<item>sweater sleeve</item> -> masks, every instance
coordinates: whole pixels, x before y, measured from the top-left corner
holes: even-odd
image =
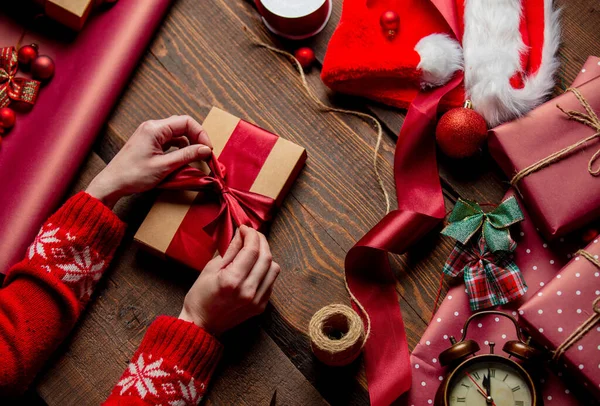
[[[0,395],[15,395],[24,391],[50,355],[71,330],[88,300],[96,284],[109,264],[124,232],[125,226],[112,211],[90,195],[82,192],[71,198],[43,225],[22,261],[10,269],[0,290]]]
[[[222,346],[217,339],[192,323],[168,316],[160,316],[151,325],[123,375],[103,406],[130,405],[146,406],[159,404],[166,405],[196,406],[202,399],[214,370],[222,354]]]

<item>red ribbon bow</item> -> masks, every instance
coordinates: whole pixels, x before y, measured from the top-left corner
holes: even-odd
[[[8,106],[13,101],[21,101],[30,104],[35,104],[41,83],[39,81],[28,79],[21,77],[15,77],[18,67],[17,53],[14,47],[8,47],[0,48],[0,108]]]
[[[207,199],[206,194],[218,196],[220,201],[220,208],[217,216],[202,228],[217,245],[219,253],[223,255],[227,249],[237,227],[244,225],[257,229],[266,222],[272,219],[275,202],[272,198],[248,191],[233,188],[228,183],[225,166],[218,162],[217,158],[213,155],[207,163],[212,172],[208,175],[196,168],[187,166],[175,172],[158,187],[162,189],[179,190],[190,190],[202,192]]]

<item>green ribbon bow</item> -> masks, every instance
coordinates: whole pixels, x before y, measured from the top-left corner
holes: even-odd
[[[515,197],[511,196],[500,204],[493,212],[485,213],[477,203],[465,200],[459,199],[456,204],[449,218],[449,224],[443,229],[441,233],[455,239],[464,245],[483,227],[483,234],[486,244],[492,252],[501,251],[513,251],[516,246],[510,236],[508,228],[512,225],[523,220],[524,216]]]

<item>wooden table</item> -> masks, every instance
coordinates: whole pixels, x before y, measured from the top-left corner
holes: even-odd
[[[270,306],[263,316],[238,328],[225,337],[227,351],[206,398],[206,404],[268,405],[275,388],[279,405],[369,404],[362,363],[334,370],[323,367],[312,356],[306,334],[308,322],[317,309],[332,302],[349,303],[342,279],[344,256],[348,249],[384,215],[385,205],[370,163],[376,138],[372,126],[358,118],[319,111],[305,94],[294,67],[284,58],[252,45],[241,28],[245,27],[265,41],[293,50],[294,45],[280,42],[265,31],[250,0],[176,1],[87,160],[71,193],[81,189],[110,161],[142,121],[186,113],[201,121],[213,105],[247,119],[307,148],[308,162],[274,222],[269,237],[273,253],[283,270],[275,287]],[[70,337],[36,382],[36,391],[50,405],[96,405],[106,398],[154,318],[159,314],[178,315],[185,294],[197,274],[146,254],[133,244],[132,237],[156,195],[151,193],[123,200],[115,209],[130,226],[113,265],[98,287],[97,294]],[[397,290],[411,349],[416,345],[431,315],[441,269],[453,245],[451,241],[434,233],[405,255],[392,258],[397,280]],[[589,54],[600,54],[600,7],[596,0],[562,0],[564,31],[557,94],[570,83]],[[440,173],[448,209],[459,196],[483,202],[499,202],[506,189],[505,179],[487,154],[467,162],[453,162],[440,157]],[[394,143],[405,113],[342,95],[332,97],[320,80],[320,63],[308,73],[309,83],[323,99],[338,106],[372,112],[384,123],[385,137],[379,158],[386,188],[393,190],[392,166]],[[327,44],[340,17],[342,0],[336,0],[332,18],[325,31],[306,44],[314,48],[319,62],[323,60]]]

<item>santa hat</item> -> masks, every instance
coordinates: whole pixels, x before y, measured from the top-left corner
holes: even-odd
[[[325,84],[337,91],[361,96],[406,109],[421,87],[444,85],[458,71],[464,70],[464,86],[448,94],[441,103],[442,109],[462,105],[466,97],[471,100],[475,109],[493,126],[523,114],[540,104],[551,91],[554,84],[553,76],[558,66],[555,56],[559,43],[558,13],[553,10],[551,0],[345,0],[340,22],[330,41],[323,65],[322,78]],[[395,11],[400,17],[398,34],[389,39],[380,24],[380,16],[387,11]],[[439,11],[440,3],[447,11],[446,16],[456,18],[457,36]]]

